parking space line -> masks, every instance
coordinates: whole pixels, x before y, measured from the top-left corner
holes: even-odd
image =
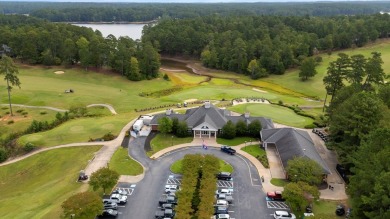
[[[283,202],[271,201],[267,201],[267,208],[276,209],[289,209],[288,205]]]

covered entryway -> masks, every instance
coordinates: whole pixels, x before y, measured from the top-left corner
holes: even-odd
[[[197,126],[192,129],[194,134],[194,138],[212,138],[210,137],[216,138],[218,130],[219,129],[217,129],[211,125],[205,122]]]

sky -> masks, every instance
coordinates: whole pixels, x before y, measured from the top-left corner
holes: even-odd
[[[39,1],[50,2],[140,2],[144,3],[151,2],[158,2],[173,3],[171,2],[180,3],[211,3],[230,2],[237,2],[235,3],[244,2],[308,2],[323,1],[321,2],[328,1],[363,1],[367,2],[372,1],[390,1],[390,0],[0,0],[1,1],[12,1],[33,2]]]

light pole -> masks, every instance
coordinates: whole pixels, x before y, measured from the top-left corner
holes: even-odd
[[[247,142],[248,141],[245,141],[245,147]]]
[[[171,146],[173,146],[173,137],[175,136],[171,136]]]

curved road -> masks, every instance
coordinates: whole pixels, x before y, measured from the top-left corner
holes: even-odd
[[[265,197],[260,181],[253,181],[252,178],[259,178],[257,169],[245,158],[240,155],[232,156],[222,152],[218,149],[212,148],[205,150],[200,147],[195,147],[183,148],[169,153],[155,160],[150,159],[145,155],[144,148],[144,144],[145,138],[137,138],[129,144],[129,155],[140,162],[145,167],[145,174],[143,179],[137,184],[133,194],[129,197],[127,205],[123,212],[118,218],[134,219],[143,218],[154,218],[155,213],[158,208],[158,200],[164,192],[164,187],[167,181],[168,177],[172,174],[169,169],[173,162],[184,157],[184,155],[197,153],[204,154],[212,154],[219,158],[224,160],[232,165],[235,170],[233,174],[234,182],[234,206],[231,208],[235,211],[231,213],[232,218],[239,219],[259,218],[270,218],[269,213],[266,208]]]

